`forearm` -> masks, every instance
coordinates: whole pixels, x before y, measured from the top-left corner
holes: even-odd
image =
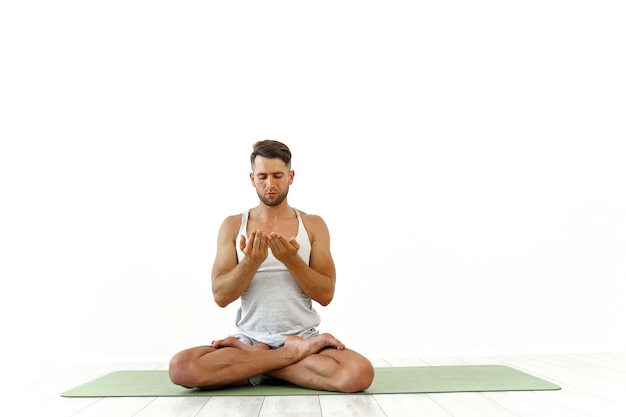
[[[215,275],[212,279],[212,290],[215,302],[221,307],[225,307],[240,297],[248,287],[259,266],[245,259],[228,272],[219,275]]]
[[[306,264],[300,257],[286,265],[289,271],[296,281],[301,289],[307,296],[324,306],[328,305],[332,300],[334,296],[335,286],[335,280],[331,277],[316,271]]]

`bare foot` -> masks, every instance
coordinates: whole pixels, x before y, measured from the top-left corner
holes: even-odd
[[[331,334],[325,333],[307,340],[304,339],[298,336],[289,336],[286,340],[283,348],[295,352],[296,356],[301,359],[310,355],[318,353],[327,348],[334,348],[340,350],[345,349],[345,345],[333,336]]]
[[[250,346],[242,342],[238,339],[234,337],[228,337],[221,340],[217,340],[212,342],[212,347],[216,349],[222,349],[220,348],[230,347],[242,350],[249,351],[254,351],[269,350],[269,346],[261,343]]]

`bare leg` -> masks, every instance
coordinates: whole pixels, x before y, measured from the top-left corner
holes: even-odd
[[[228,386],[246,384],[249,378],[254,376],[290,366],[309,356],[317,353],[329,347],[337,349],[344,349],[344,345],[331,335],[325,334],[309,340],[294,336],[288,337],[283,347],[270,351],[265,345],[249,347],[233,337],[214,342],[214,346],[202,346],[185,350],[175,355],[170,362],[169,371],[170,379],[176,384],[188,387],[199,387],[207,389],[213,389]]]
[[[347,392],[358,392],[367,389],[373,381],[374,375],[374,369],[370,361],[358,353],[348,349],[326,349],[317,354],[313,354],[294,364],[284,368],[268,372],[268,375],[282,379],[303,387],[320,390]]]

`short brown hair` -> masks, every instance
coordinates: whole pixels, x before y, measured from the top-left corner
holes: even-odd
[[[253,146],[253,152],[251,153],[250,160],[252,168],[254,169],[255,160],[257,156],[268,158],[280,158],[286,165],[291,170],[291,157],[292,157],[290,149],[284,143],[274,140],[263,140],[256,142]]]

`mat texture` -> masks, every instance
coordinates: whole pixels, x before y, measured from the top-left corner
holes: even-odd
[[[459,366],[382,367],[376,368],[374,382],[363,394],[420,393],[498,391],[556,390],[561,388],[550,382],[507,366],[495,365],[465,365]],[[278,385],[263,385],[212,390],[187,389],[173,384],[169,379],[167,371],[161,370],[127,370],[114,372],[81,385],[62,393],[62,397],[100,397],[183,396],[234,396],[317,395],[340,395],[341,393],[305,389],[287,383]]]

